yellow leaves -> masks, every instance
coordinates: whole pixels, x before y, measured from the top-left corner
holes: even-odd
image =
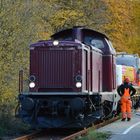
[[[3,93],[0,97],[0,105],[3,104],[11,102],[14,98],[15,100],[15,95],[14,97],[12,92],[14,91],[9,91],[9,89],[5,89],[4,95]]]
[[[81,11],[75,10],[61,10],[57,11],[54,15],[51,16],[50,20],[50,24],[55,28],[60,27],[60,28],[66,25],[72,25],[74,22],[74,24],[80,20],[84,15]]]
[[[40,37],[42,40],[46,40],[49,39],[52,33],[43,31],[42,32],[38,32],[39,39]]]
[[[105,25],[105,29],[106,31],[110,30],[113,32],[109,32],[109,36],[112,38],[113,42],[114,45],[117,51],[124,51],[128,52],[133,53],[133,49],[134,51],[136,47],[136,43],[134,41],[138,31],[137,28],[137,27],[133,20],[134,20],[134,15],[135,17],[134,11],[136,7],[133,5],[134,1],[130,1],[126,0],[122,1],[123,0],[104,0],[108,7],[108,12],[110,12],[110,23],[109,23]]]

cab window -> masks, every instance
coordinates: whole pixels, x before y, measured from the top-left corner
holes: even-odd
[[[98,38],[95,38],[90,36],[86,36],[84,39],[84,43],[88,44],[89,45],[93,46],[99,49],[106,47],[105,46],[102,39]]]

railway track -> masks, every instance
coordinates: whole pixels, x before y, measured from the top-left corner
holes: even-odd
[[[37,131],[35,132],[34,132],[30,134],[19,137],[14,139],[15,140],[29,140],[33,139],[37,137],[41,134],[41,131]]]
[[[63,138],[76,132],[76,131],[69,130],[67,129],[68,130],[60,129],[49,129],[51,130],[47,129],[46,130],[38,131],[35,132],[28,135],[26,135],[13,139],[16,140],[58,140],[63,139]]]
[[[89,129],[93,128],[96,129],[100,128],[113,122],[119,119],[121,117],[118,116],[116,117],[115,117],[109,120],[107,120],[101,123],[95,125],[93,124],[94,125],[90,127],[86,129],[86,128],[83,130],[68,136],[62,139],[63,140],[72,140],[77,137],[85,135],[88,133]]]
[[[85,129],[79,131],[77,130],[78,131],[74,130],[73,132],[70,130],[63,130],[65,129],[61,130],[63,129],[57,130],[48,130],[38,131],[31,134],[19,137],[14,139],[15,140],[71,140],[77,137],[82,136],[87,134],[89,130],[90,129],[92,128],[97,129],[106,125],[115,121],[119,119],[118,115],[117,117],[115,117],[109,120],[104,121],[101,123],[94,125],[94,123],[91,127],[87,128],[83,128]]]

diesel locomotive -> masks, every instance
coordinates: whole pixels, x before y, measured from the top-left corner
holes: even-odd
[[[108,37],[101,33],[94,30],[83,27],[75,27],[60,31],[52,35],[50,40],[42,40],[30,45],[30,49],[29,90],[25,92],[23,88],[24,87],[23,76],[23,72],[20,71],[19,80],[19,94],[18,98],[19,104],[16,111],[16,115],[22,119],[26,123],[27,123],[36,128],[82,128],[88,126],[98,120],[106,119],[112,116],[116,113],[118,106],[118,96],[116,90],[116,53]]]

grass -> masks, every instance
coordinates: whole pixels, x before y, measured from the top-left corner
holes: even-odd
[[[95,131],[97,130],[91,129],[90,129],[87,135],[82,137],[81,136],[75,139],[76,140],[105,140],[110,137],[111,133],[107,132],[109,133],[105,132],[107,133],[99,132]]]

